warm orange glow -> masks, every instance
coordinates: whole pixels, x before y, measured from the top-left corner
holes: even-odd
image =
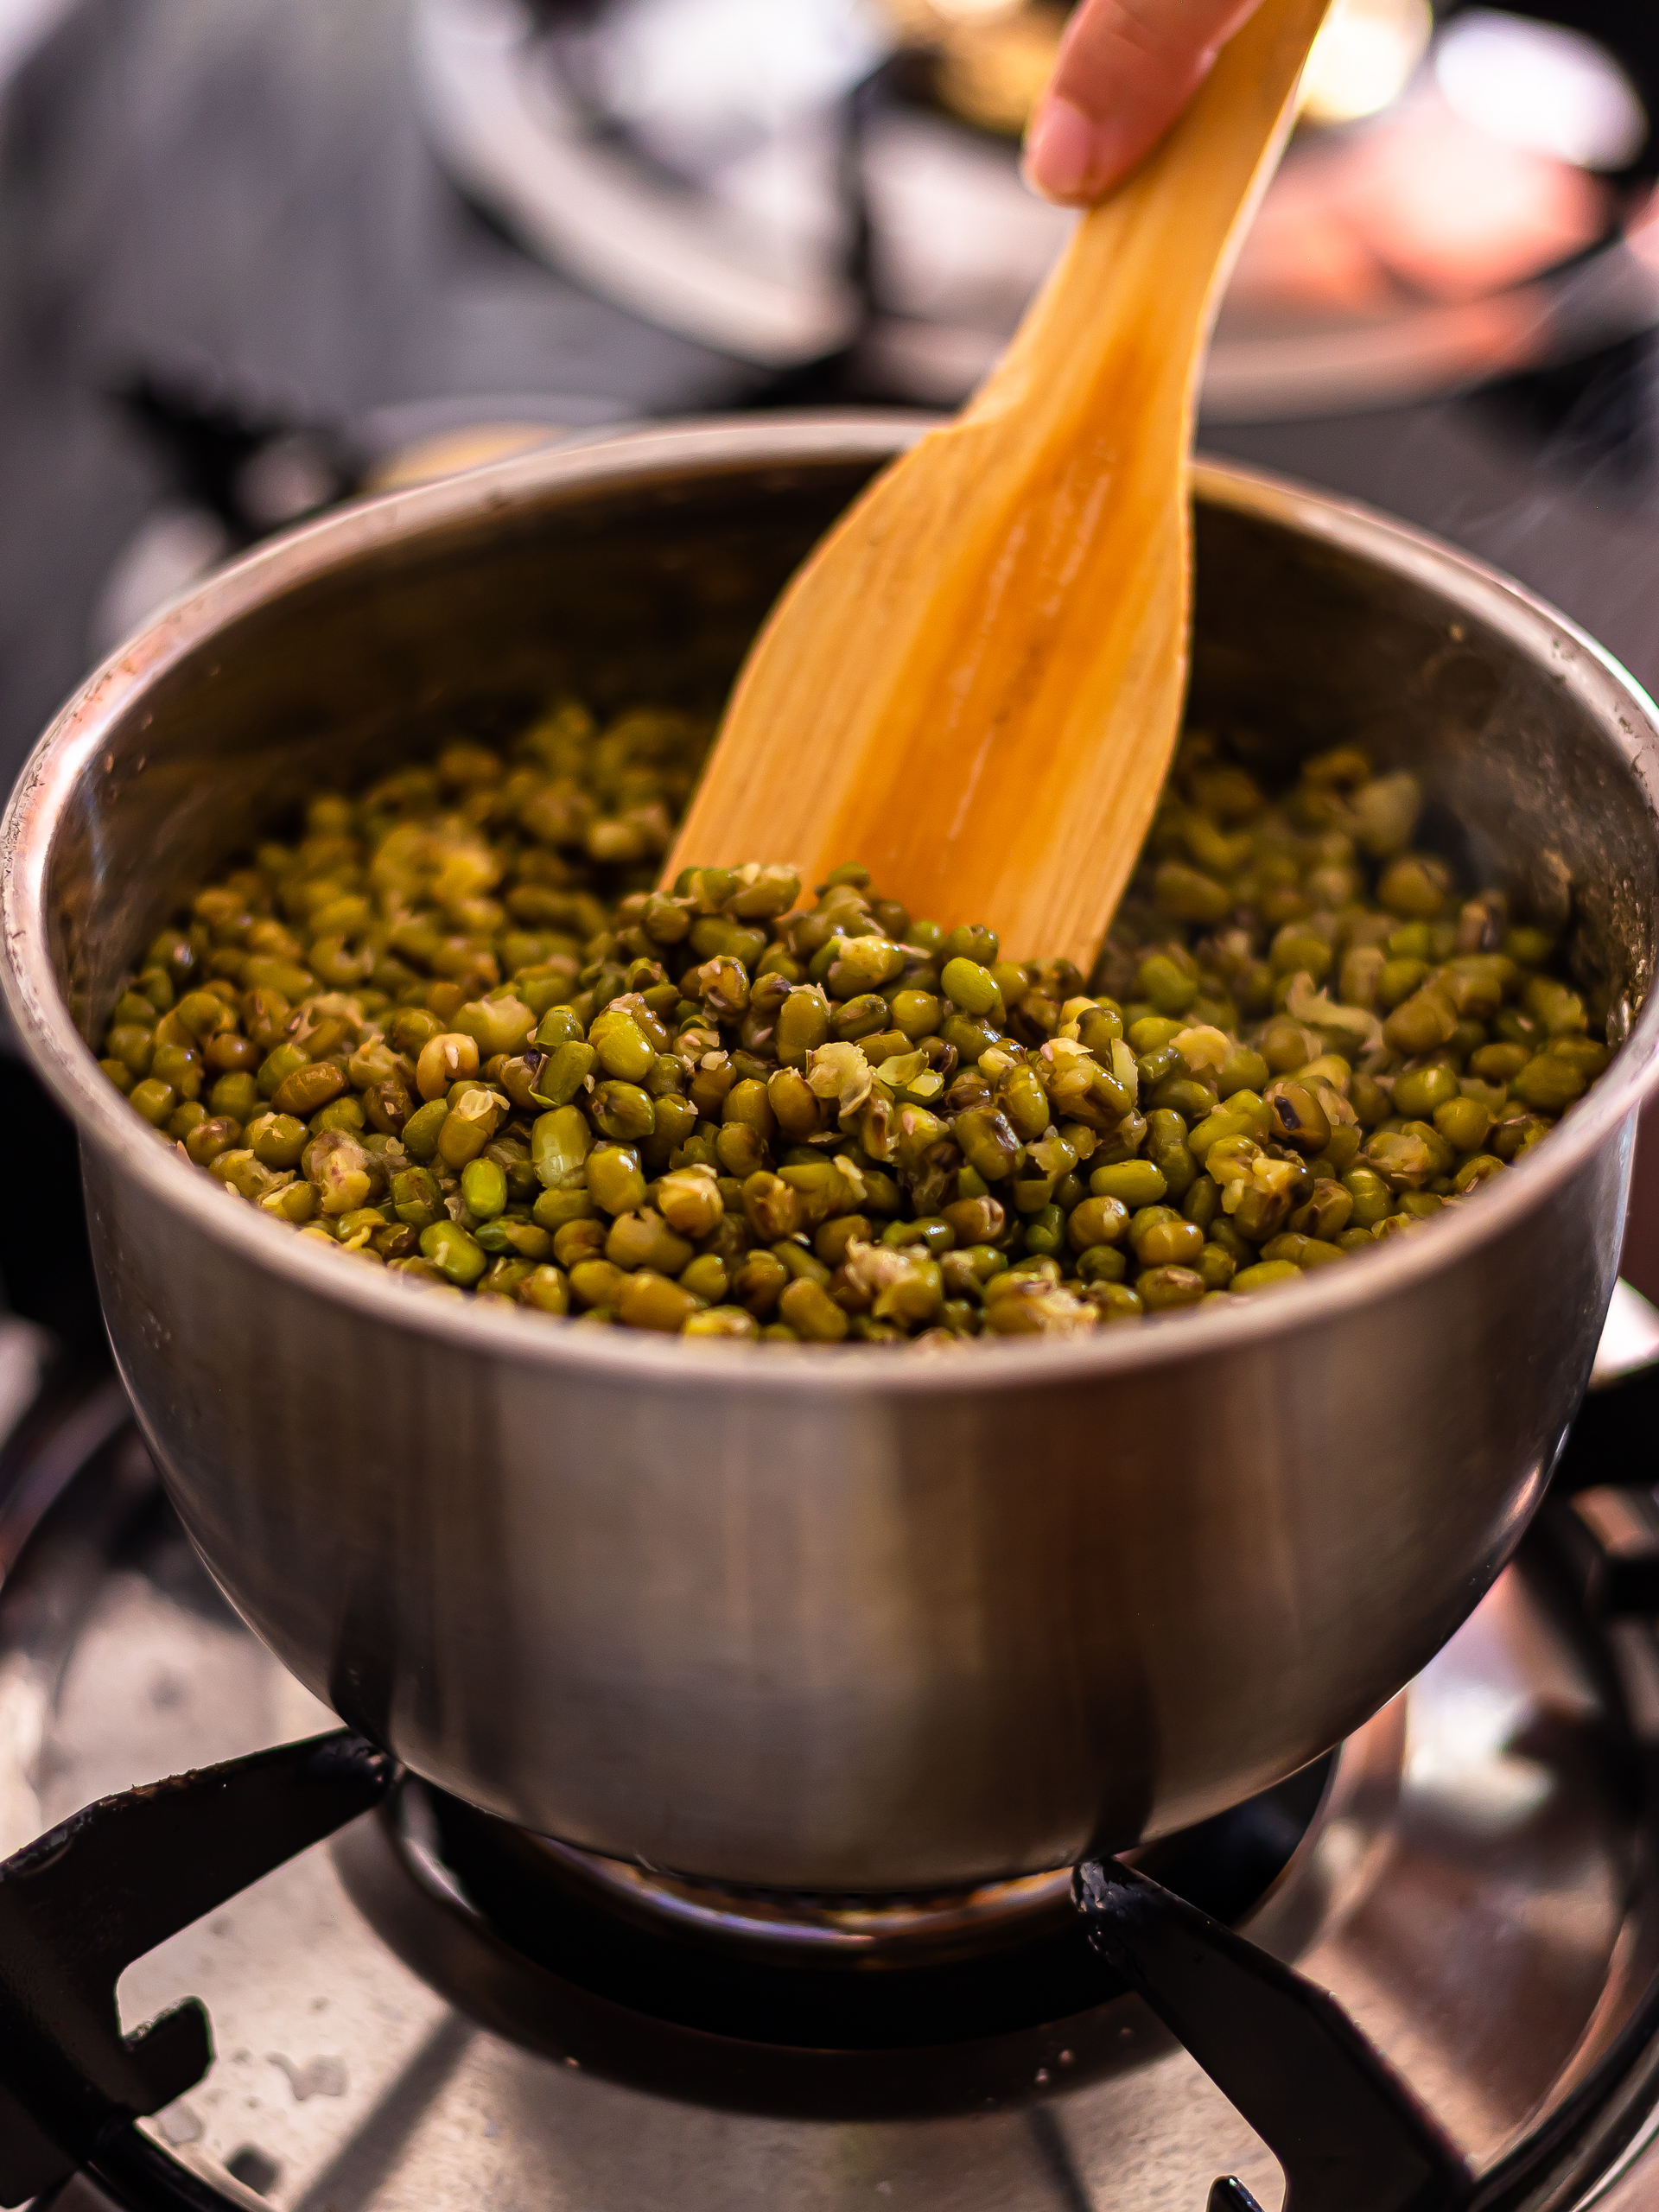
[[[1488,137],[1459,118],[1436,92],[1427,89],[1372,126],[1340,140],[1302,148],[1282,170],[1241,254],[1230,300],[1233,308],[1300,307],[1351,314],[1384,310],[1404,294],[1451,303],[1481,299],[1533,277],[1596,242],[1609,213],[1605,187],[1582,169]]]

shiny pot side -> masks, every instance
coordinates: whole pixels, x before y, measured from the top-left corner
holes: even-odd
[[[99,1077],[86,1046],[131,946],[260,820],[325,772],[343,778],[452,728],[502,726],[563,683],[610,705],[656,696],[714,703],[777,584],[829,518],[908,429],[869,419],[692,427],[537,457],[338,516],[237,566],[152,626],[73,701],[30,766],[4,827],[8,997],[33,1058],[79,1122],[100,1278],[116,1351],[188,1527],[233,1603],[303,1680],[442,1787],[576,1844],[732,1882],[825,1890],[922,1890],[1043,1867],[1200,1818],[1313,1757],[1393,1694],[1469,1611],[1516,1540],[1587,1376],[1617,1263],[1634,1112],[1651,1073],[1656,1011],[1646,1004],[1659,912],[1652,709],[1583,638],[1500,581],[1376,518],[1226,470],[1201,472],[1195,711],[1269,758],[1355,736],[1423,777],[1433,834],[1547,914],[1572,917],[1582,973],[1631,1033],[1609,1074],[1548,1144],[1452,1221],[1275,1295],[1066,1344],[996,1345],[952,1358],[712,1346],[575,1330],[420,1293],[289,1237],[168,1154]]]

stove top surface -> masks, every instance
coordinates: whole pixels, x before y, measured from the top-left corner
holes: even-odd
[[[202,2082],[144,2126],[153,2142],[230,2202],[307,2212],[460,2206],[616,2212],[662,2205],[827,2212],[877,2202],[957,2212],[1014,2206],[1198,2208],[1215,2175],[1233,2172],[1274,2212],[1282,2185],[1267,2146],[1145,2009],[1079,1942],[1059,2010],[1017,2012],[1020,1974],[957,1982],[959,2012],[921,2015],[894,1980],[838,1965],[830,2014],[765,1924],[767,1908],[542,1847],[412,1786],[142,1958],[119,1984],[125,2030],[189,1994],[207,2003],[218,2055]],[[1248,1936],[1333,1994],[1482,2174],[1499,2177],[1636,2022],[1659,1962],[1648,1764],[1659,1741],[1659,1643],[1645,1618],[1589,1629],[1535,1545],[1413,1686],[1340,1749],[1331,1772],[1274,1794],[1248,1849],[1200,1835],[1154,1848],[1146,1862],[1167,1885],[1217,1902],[1230,1878]],[[10,1507],[11,1568],[0,1597],[0,1853],[101,1795],[326,1728],[332,1720],[225,1607],[173,1519],[112,1384],[73,1408],[68,1440]],[[1659,2053],[1651,2044],[1581,2149],[1503,2202],[1535,2208],[1623,2202],[1641,2180]],[[746,2012],[742,1960],[717,1928],[684,1925],[689,1903],[717,1914],[741,1906],[773,1973],[809,1994]],[[77,1460],[87,1462],[21,1548],[17,1533]],[[1053,1921],[1005,1936],[1008,1959],[1056,1939]],[[100,2202],[85,2178],[55,2201],[67,2212]],[[641,1942],[675,1961],[639,1979]]]

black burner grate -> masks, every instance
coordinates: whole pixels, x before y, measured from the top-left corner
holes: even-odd
[[[1478,2182],[1430,2115],[1332,1999],[1225,1924],[1250,1908],[1281,1871],[1316,1812],[1329,1762],[1144,1857],[1163,1880],[1113,1860],[1085,1862],[1072,1884],[1078,1916],[995,1955],[884,1976],[874,2011],[868,1976],[723,1959],[719,1974],[687,1972],[674,1936],[635,1924],[572,1891],[534,1840],[403,1777],[391,1757],[344,1729],[122,1794],[91,1806],[0,1866],[0,2204],[21,2205],[85,2168],[124,2206],[169,2212],[230,2202],[134,2125],[192,2088],[213,2062],[205,2008],[188,1999],[129,2038],[120,2035],[114,1986],[127,1965],[278,1866],[379,1805],[391,1836],[413,1804],[448,1879],[498,1940],[558,1982],[597,1995],[634,2049],[658,2031],[774,2069],[785,2108],[815,2064],[866,2056],[892,2069],[907,2050],[973,2075],[972,2052],[1002,2033],[1080,2019],[1135,1989],[1275,2154],[1287,2174],[1286,2212],[1516,2212],[1554,2176],[1593,2177],[1632,2136],[1659,2090],[1659,1985],[1649,1990],[1600,2063],[1539,2133]],[[1652,1459],[1659,1374],[1649,1371],[1603,1400],[1567,1455],[1541,1538],[1583,1614],[1652,1613],[1659,1586],[1659,1521],[1650,1482],[1609,1486],[1606,1471],[1642,1469]],[[57,1430],[32,1487],[16,1484],[0,1513],[4,1564],[73,1471],[78,1433],[87,1460],[107,1450],[115,1419],[103,1395]],[[1208,2212],[1251,2212],[1254,2199],[1226,2177],[1211,2192]],[[677,2092],[722,2101],[716,2072],[687,2072],[683,2039]]]

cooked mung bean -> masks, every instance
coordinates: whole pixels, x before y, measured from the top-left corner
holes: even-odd
[[[639,712],[601,728],[580,705],[561,703],[505,752],[465,741],[353,798],[319,793],[295,842],[268,841],[153,941],[112,1007],[102,1067],[181,1157],[292,1230],[402,1275],[550,1315],[665,1332],[833,1345],[1076,1332],[1268,1290],[1465,1205],[1573,1108],[1611,1056],[1548,931],[1509,915],[1501,893],[1460,893],[1444,860],[1414,848],[1421,795],[1351,746],[1306,762],[1294,787],[1271,795],[1210,738],[1186,739],[1130,891],[1092,978],[1063,958],[1006,962],[991,928],[913,918],[849,861],[807,902],[787,866],[688,869],[667,895],[653,881],[708,733],[687,716]]]

